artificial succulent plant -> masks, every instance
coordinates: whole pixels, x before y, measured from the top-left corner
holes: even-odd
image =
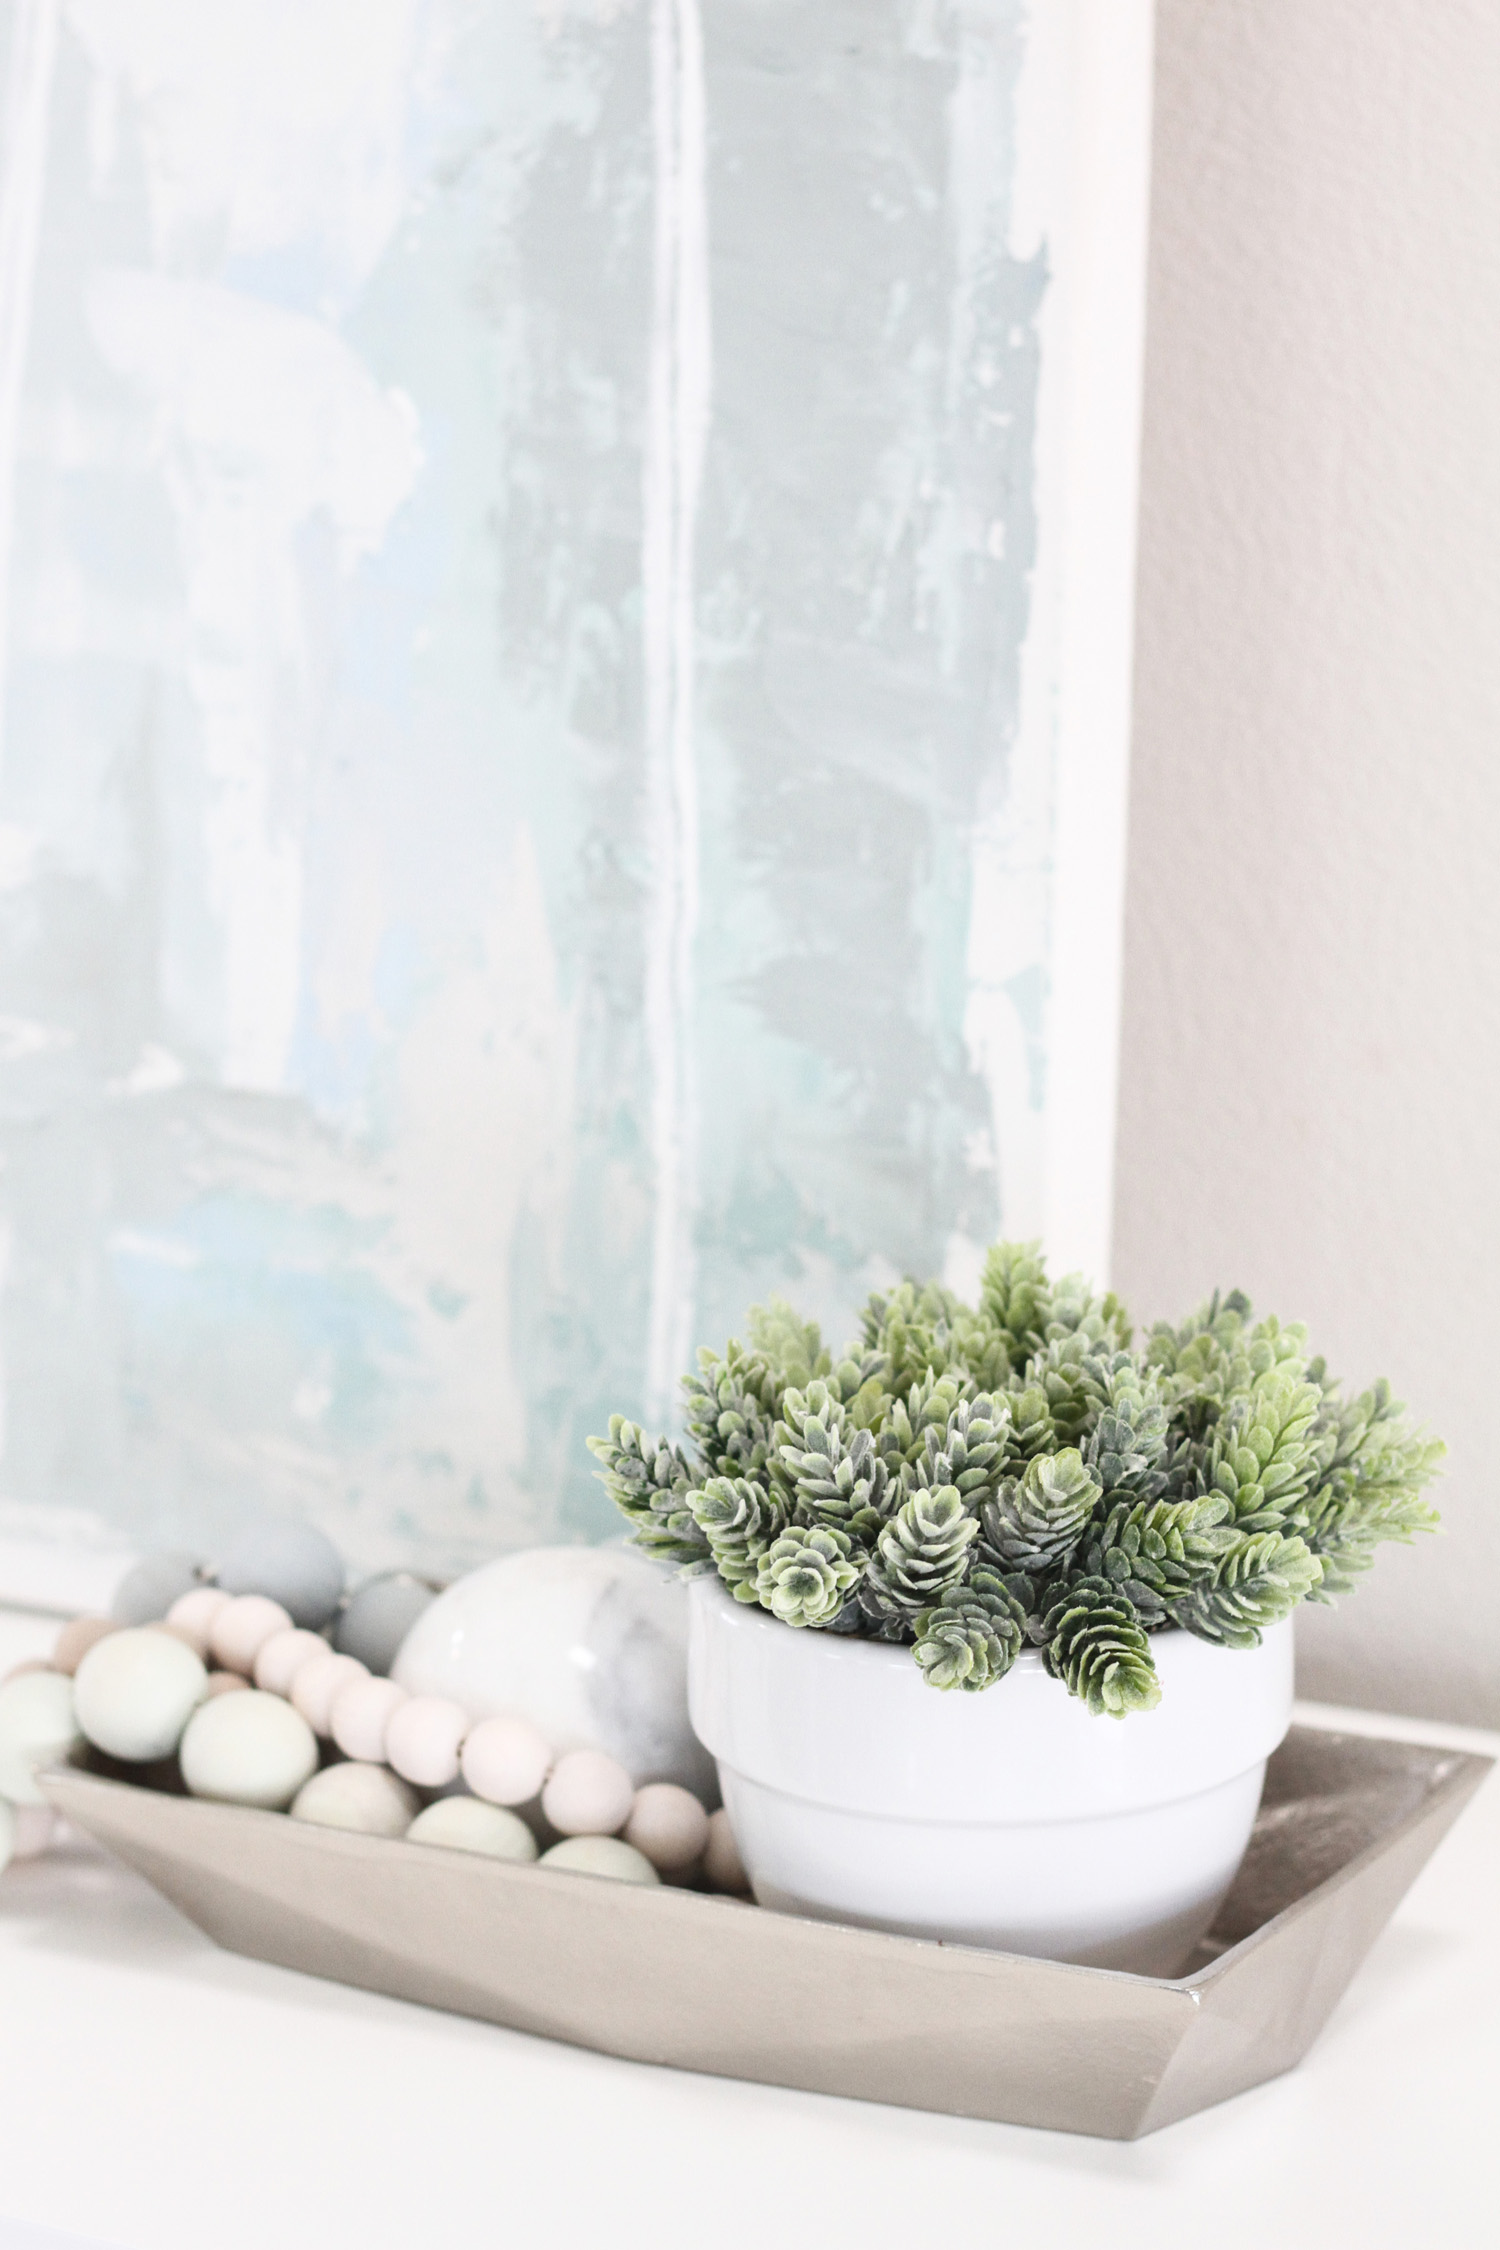
[[[692,1575],[714,1571],[734,1596],[793,1626],[907,1644],[930,1685],[973,1692],[995,1686],[1028,1643],[1089,1710],[1121,1717],[1159,1701],[1151,1636],[1174,1626],[1230,1649],[1249,1648],[1299,1604],[1347,1591],[1381,1542],[1437,1526],[1422,1493],[1445,1449],[1411,1424],[1383,1381],[1347,1401],[1298,1326],[1255,1317],[1241,1292],[1217,1295],[1180,1326],[1158,1323],[1138,1347],[1121,1304],[1071,1276],[1051,1282],[1036,1244],[1001,1244],[988,1255],[977,1309],[939,1285],[908,1282],[869,1299],[859,1336],[835,1359],[814,1326],[780,1302],[750,1312],[746,1334],[684,1378],[685,1438],[653,1440],[621,1415],[590,1446],[639,1546]]]

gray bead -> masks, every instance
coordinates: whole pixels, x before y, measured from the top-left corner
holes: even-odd
[[[216,1571],[216,1583],[231,1595],[257,1593],[282,1603],[299,1627],[317,1630],[333,1615],[343,1591],[345,1575],[343,1561],[327,1535],[308,1523],[264,1517],[241,1528],[225,1546]]]
[[[130,1628],[162,1620],[177,1599],[203,1582],[199,1574],[203,1566],[196,1557],[177,1551],[165,1551],[147,1555],[127,1572],[115,1590],[109,1611],[114,1623]]]
[[[435,1598],[434,1589],[407,1572],[389,1572],[367,1580],[352,1593],[335,1627],[334,1646],[338,1652],[356,1656],[374,1675],[388,1674],[408,1630]]]

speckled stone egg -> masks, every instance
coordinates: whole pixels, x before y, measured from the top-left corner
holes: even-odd
[[[711,1805],[719,1802],[716,1768],[689,1724],[686,1687],[687,1591],[670,1573],[627,1547],[532,1549],[503,1558],[458,1580],[436,1599],[412,1627],[391,1670],[412,1693],[451,1696],[476,1720],[504,1712],[526,1717],[558,1753],[585,1747],[602,1748],[639,1781],[674,1780]]]
[[[65,1759],[80,1741],[73,1682],[60,1672],[42,1671],[13,1678],[0,1688],[0,1797],[20,1806],[43,1806],[46,1801],[34,1778],[35,1769]]]
[[[374,1675],[388,1675],[407,1633],[435,1599],[435,1589],[408,1572],[389,1572],[369,1579],[351,1593],[335,1624],[333,1639],[336,1650],[356,1656]]]
[[[198,1558],[178,1551],[165,1551],[144,1557],[127,1572],[116,1587],[110,1605],[110,1614],[116,1625],[133,1626],[162,1621],[176,1600],[199,1584],[202,1565]]]
[[[541,1855],[540,1865],[569,1872],[588,1874],[643,1884],[659,1884],[660,1877],[656,1869],[643,1854],[619,1838],[601,1835],[579,1835],[566,1838]]]
[[[291,1805],[292,1818],[339,1829],[394,1838],[406,1834],[420,1802],[414,1790],[383,1766],[353,1760],[327,1767],[305,1782]]]
[[[288,1806],[318,1765],[318,1744],[307,1721],[286,1700],[252,1688],[205,1701],[193,1714],[182,1737],[178,1755],[184,1782],[194,1796],[277,1811]]]
[[[200,1659],[183,1640],[157,1626],[125,1628],[96,1643],[81,1660],[73,1684],[76,1718],[82,1733],[99,1749],[129,1762],[146,1763],[171,1755],[191,1716],[206,1694],[208,1673]]]
[[[295,1624],[309,1628],[323,1627],[333,1615],[344,1591],[345,1568],[336,1548],[324,1533],[308,1523],[265,1517],[242,1527],[224,1547],[215,1573],[219,1586],[232,1595],[262,1594],[282,1604]]]
[[[528,1825],[513,1812],[473,1797],[455,1796],[438,1799],[419,1813],[406,1833],[409,1841],[477,1853],[513,1862],[528,1862],[538,1858],[538,1845]]]

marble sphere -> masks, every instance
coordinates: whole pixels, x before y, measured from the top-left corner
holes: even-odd
[[[216,1571],[217,1584],[230,1595],[262,1594],[280,1603],[297,1626],[315,1629],[327,1624],[343,1595],[345,1575],[342,1558],[327,1535],[306,1522],[265,1517],[244,1525],[226,1545]]]
[[[114,1622],[121,1626],[138,1626],[163,1620],[174,1603],[200,1583],[201,1564],[198,1558],[175,1550],[149,1554],[127,1571],[115,1589],[109,1611]]]
[[[418,1619],[403,1644],[391,1674],[413,1694],[449,1696],[475,1721],[504,1713],[528,1719],[559,1754],[585,1748],[602,1750],[620,1762],[635,1782],[674,1780],[711,1806],[720,1802],[715,1765],[689,1725],[686,1688],[687,1588],[668,1570],[625,1546],[537,1548],[502,1558],[454,1582]]]

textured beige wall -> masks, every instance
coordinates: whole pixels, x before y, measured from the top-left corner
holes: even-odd
[[[1500,149],[1500,6],[1484,0],[1159,0],[1155,172],[1146,392],[1138,658],[1114,1279],[1143,1316],[1175,1311],[1221,1280],[1310,1325],[1332,1363],[1361,1380],[1383,1371],[1450,1441],[1443,1540],[1386,1550],[1376,1576],[1338,1611],[1310,1614],[1300,1642],[1304,1693],[1500,1725],[1500,1484],[1495,1457],[1500,1249]]]

